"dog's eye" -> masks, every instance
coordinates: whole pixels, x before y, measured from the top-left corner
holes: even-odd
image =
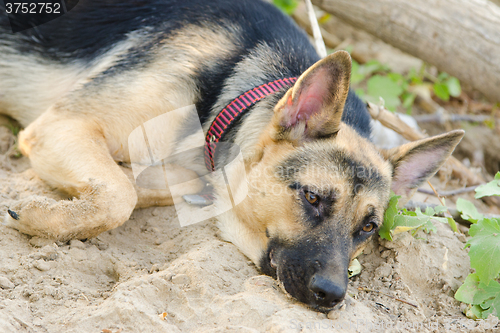
[[[365,224],[362,230],[367,233],[371,232],[372,231],[373,231],[376,226],[375,223],[371,222],[370,222],[366,224]]]
[[[305,197],[306,199],[310,204],[315,206],[318,205],[319,201],[319,196],[311,192],[307,191],[305,193]]]

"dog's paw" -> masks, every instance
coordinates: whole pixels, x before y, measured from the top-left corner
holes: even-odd
[[[47,237],[48,236],[53,236],[47,232],[46,223],[46,212],[50,210],[50,207],[58,203],[56,200],[40,196],[29,196],[10,205],[4,215],[3,223],[2,224],[8,227],[13,228],[23,233],[30,235]]]

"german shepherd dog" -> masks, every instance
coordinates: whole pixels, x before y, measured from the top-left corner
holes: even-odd
[[[463,136],[463,131],[454,131],[387,150],[379,150],[370,141],[370,120],[365,105],[350,90],[351,59],[346,51],[338,51],[321,60],[305,33],[275,7],[261,0],[81,0],[72,11],[48,23],[17,33],[11,32],[3,4],[0,23],[0,112],[17,120],[24,129],[19,136],[19,148],[40,178],[73,199],[56,201],[40,195],[15,203],[5,214],[4,223],[23,233],[62,240],[88,238],[123,224],[135,208],[173,204],[173,199],[168,189],[148,189],[137,186],[130,168],[123,166],[130,162],[128,137],[133,130],[154,117],[194,104],[209,145],[218,141],[233,143],[241,147],[249,193],[242,202],[218,218],[222,237],[232,242],[266,274],[276,277],[285,291],[300,301],[325,312],[344,299],[348,282],[347,267],[380,226],[391,190],[406,198],[421,184],[434,174],[449,156]],[[205,171],[192,161],[206,158],[202,155],[191,159],[180,159],[176,165],[183,180],[195,180]],[[181,120],[171,119],[162,129],[173,136],[160,144],[174,152],[183,144],[174,138],[176,131],[185,131]],[[198,193],[205,186],[202,180],[185,185],[185,194]],[[232,121],[220,115],[229,109],[234,112]],[[218,127],[227,127],[213,135],[208,132]],[[224,158],[224,151],[209,158]]]

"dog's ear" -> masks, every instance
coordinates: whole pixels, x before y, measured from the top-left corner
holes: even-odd
[[[285,95],[276,106],[273,124],[275,128],[274,139],[279,140],[284,139],[299,142],[320,138],[324,138],[334,135],[338,131],[346,99],[348,94],[351,69],[351,57],[346,51],[338,51],[319,61],[302,74],[293,87]]]
[[[402,195],[401,202],[406,202],[413,194],[419,186],[433,176],[451,154],[462,138],[465,132],[462,130],[456,130],[440,135],[405,144],[399,147],[387,150],[381,150],[382,155],[393,165],[393,176],[391,189],[398,195]]]

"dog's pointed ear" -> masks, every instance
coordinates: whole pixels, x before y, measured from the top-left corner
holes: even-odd
[[[465,132],[462,130],[456,130],[440,135],[405,144],[399,147],[387,150],[381,150],[382,155],[393,165],[393,175],[391,188],[395,194],[402,196],[400,202],[405,202],[412,196],[416,189],[436,173],[453,151],[462,138]]]
[[[316,63],[300,76],[293,88],[289,90],[276,106],[273,122],[275,129],[274,139],[285,139],[298,142],[327,137],[334,135],[339,129],[341,119],[349,89],[351,69],[351,57],[347,51],[337,51]]]

